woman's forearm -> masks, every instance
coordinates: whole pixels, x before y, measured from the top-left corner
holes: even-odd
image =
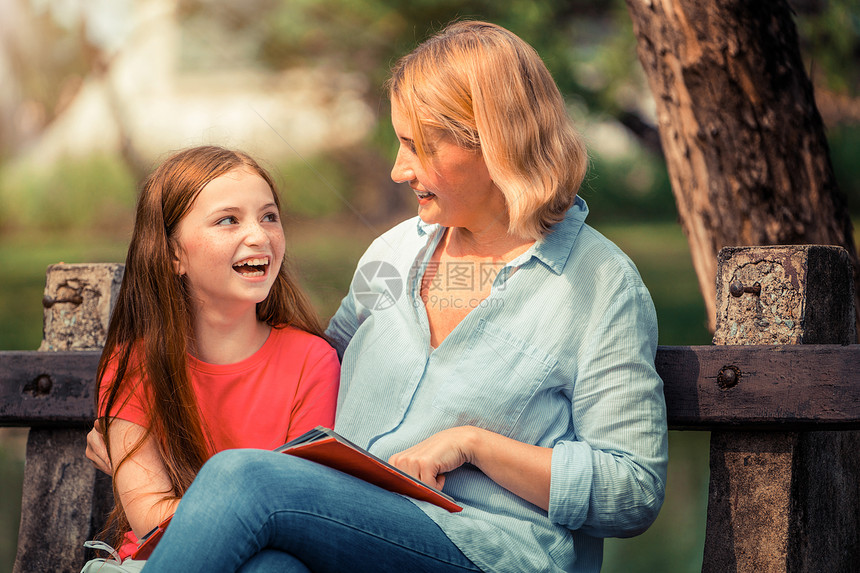
[[[432,486],[441,489],[444,485],[444,474],[457,468],[466,463],[472,463],[498,484],[526,500],[546,510],[549,506],[550,481],[552,449],[526,444],[474,426],[463,426],[448,429],[438,433],[408,449],[390,457],[389,462],[403,471]]]
[[[523,443],[490,431],[474,427],[466,427],[470,434],[471,463],[477,467],[491,479],[506,489],[535,505],[547,511],[549,506],[552,456],[552,449]]]

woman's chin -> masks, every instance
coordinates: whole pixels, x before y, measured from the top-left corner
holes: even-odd
[[[418,215],[421,220],[426,224],[442,224],[440,215],[437,210],[424,205],[419,205],[418,210]]]

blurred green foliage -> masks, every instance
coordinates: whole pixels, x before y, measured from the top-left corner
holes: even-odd
[[[665,163],[647,151],[638,148],[620,158],[608,159],[600,155],[592,154],[590,169],[579,193],[588,203],[590,210],[589,218],[593,222],[644,221],[673,221],[677,219],[677,214]]]
[[[84,233],[76,234],[72,241],[67,234],[47,234],[36,231],[14,236],[6,236],[0,245],[0,267],[13,271],[0,273],[0,350],[36,350],[41,342],[43,309],[41,303],[48,265],[59,263],[110,262],[124,262],[130,230],[123,236],[86,236],[93,231],[87,227]]]
[[[136,182],[128,167],[119,157],[105,154],[81,159],[61,159],[49,167],[38,165],[18,165],[13,169],[7,168],[0,170],[0,231],[8,234],[18,232],[31,233],[35,231],[48,233],[89,234],[95,233],[104,236],[109,236],[128,226],[133,216]]]
[[[860,150],[860,123],[853,125],[849,124],[836,126],[828,131],[828,139],[831,159],[840,191],[846,195],[848,209],[852,216],[856,217],[860,216],[860,161],[858,161],[858,150]],[[857,236],[857,228],[855,224],[855,239]]]
[[[798,15],[797,23],[801,47],[809,66],[809,73],[815,80],[819,87],[825,87],[837,93],[857,95],[860,91],[860,4],[855,0],[811,0],[793,2]]]
[[[638,95],[646,86],[635,52],[635,39],[623,0],[596,3],[584,0],[418,0],[407,2],[396,0],[296,0],[286,1],[254,0],[242,6],[228,0],[183,0],[180,5],[184,26],[189,32],[183,36],[183,66],[196,69],[244,65],[262,66],[274,70],[309,65],[359,72],[369,81],[368,98],[377,104],[392,63],[428,36],[455,19],[481,19],[491,21],[510,29],[531,44],[543,58],[563,93],[578,105],[613,115],[642,104]],[[227,45],[219,39],[230,39]]]
[[[318,154],[304,161],[294,161],[283,164],[273,171],[278,174],[278,182],[280,194],[283,199],[285,211],[293,216],[307,218],[321,218],[345,211],[351,197],[351,188],[348,184],[342,165],[330,155]]]

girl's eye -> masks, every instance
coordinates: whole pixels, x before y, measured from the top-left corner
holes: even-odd
[[[238,223],[238,221],[236,217],[232,216],[228,216],[221,219],[216,222],[216,225],[230,225]]]
[[[275,223],[279,221],[279,218],[277,213],[269,213],[263,216],[263,222],[275,222]]]

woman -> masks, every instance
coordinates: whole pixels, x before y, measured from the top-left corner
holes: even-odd
[[[273,448],[319,424],[332,423],[340,368],[335,351],[324,339],[316,314],[284,266],[285,244],[278,197],[271,176],[246,154],[216,147],[198,147],[179,152],[165,161],[146,181],[140,194],[125,272],[98,371],[98,411],[108,450],[101,450],[99,433],[92,432],[87,454],[102,467],[113,468],[118,534],[131,529],[131,542],[119,556],[124,558],[143,535],[173,514],[180,499],[205,461],[218,450],[243,447]]]
[[[145,570],[151,572],[191,566],[229,571],[597,571],[601,566],[603,537],[636,535],[649,526],[662,504],[667,458],[666,423],[662,384],[654,368],[657,334],[653,304],[632,263],[615,246],[584,223],[588,207],[576,196],[588,160],[554,83],[535,51],[508,30],[483,22],[459,22],[431,38],[396,64],[389,84],[393,126],[401,144],[391,178],[410,184],[418,203],[418,218],[402,223],[376,240],[361,259],[353,285],[327,329],[343,359],[335,430],[408,473],[452,495],[464,508],[459,514],[395,495],[312,463],[266,452],[224,452],[205,464]]]

